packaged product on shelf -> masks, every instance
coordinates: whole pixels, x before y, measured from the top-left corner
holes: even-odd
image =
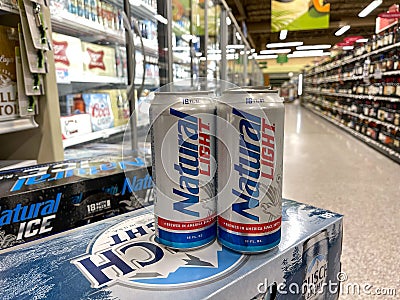
[[[68,0],[68,12],[72,13],[73,14],[77,14],[78,12],[78,0]]]
[[[61,126],[62,138],[65,139],[82,135],[92,132],[91,123],[91,119],[89,114],[74,114],[76,115],[68,116],[63,116],[60,118],[61,122]]]
[[[135,82],[138,81],[142,82],[141,81],[143,76],[144,69],[143,71],[144,58],[143,55],[140,51],[136,51],[135,53],[136,67],[135,78],[136,78]]]
[[[52,36],[53,42],[53,46],[55,66],[57,75],[57,79],[68,81],[74,78],[81,77],[83,72],[83,61],[81,53],[82,49],[81,40],[77,38],[53,32]]]
[[[103,17],[102,6],[103,5],[102,1],[99,0],[95,0],[97,5],[97,20],[99,24],[104,25],[104,21]]]
[[[94,22],[98,22],[98,13],[97,0],[89,0],[90,2],[90,19]]]
[[[378,135],[378,139],[381,143],[385,145],[385,146],[392,147],[393,143],[393,137],[391,135],[390,131],[388,131],[382,128]]]
[[[84,42],[82,42],[83,56],[83,65],[84,71],[97,75],[104,76],[116,77],[117,75],[116,68],[115,49],[110,47]]]
[[[76,0],[54,0],[50,1],[50,7],[51,13],[60,13],[63,11],[67,11],[73,14],[76,14]]]
[[[98,93],[94,94],[81,94],[85,104],[86,113],[90,114],[92,126],[92,131],[97,131],[105,129],[114,127],[114,119],[111,106],[110,95],[108,94],[103,94]]]
[[[114,118],[114,125],[115,127],[127,124],[129,120],[130,116],[129,105],[127,98],[126,90],[116,89],[112,90],[98,90],[97,92],[99,93],[108,94],[110,97],[112,111]]]
[[[103,25],[107,28],[111,29],[115,29],[115,20],[113,10],[113,6],[110,4],[106,2],[102,1],[101,4],[101,12],[103,20]]]
[[[137,124],[135,124],[139,127],[143,127],[151,125],[150,124],[150,120],[149,111],[151,103],[151,102],[150,98],[146,96],[144,97],[139,97],[138,101],[137,102],[137,113],[138,111],[137,118]]]
[[[152,181],[147,169],[145,159],[138,157],[108,157],[89,160],[79,160],[59,162],[0,172],[0,197],[1,203],[0,216],[0,225],[2,234],[0,234],[0,250],[14,246],[77,227],[139,208],[152,202]]]
[[[91,17],[91,9],[90,0],[86,0],[82,1],[84,2],[84,16],[86,19],[90,19]]]
[[[0,257],[4,290],[12,290],[17,281],[19,288],[12,292],[16,299],[33,298],[39,290],[45,290],[47,299],[85,299],[94,294],[98,300],[115,299],[172,299],[176,300],[195,299],[265,300],[312,299],[337,300],[340,293],[340,281],[343,224],[343,217],[335,213],[292,201],[283,200],[283,225],[284,238],[277,250],[257,255],[247,255],[233,252],[216,242],[207,247],[192,251],[174,251],[154,241],[155,228],[153,215],[150,207],[91,224],[44,240],[24,245],[3,253]],[[32,273],[47,280],[25,280],[32,277]]]
[[[127,78],[127,61],[126,48],[122,46],[116,45],[115,49],[116,61],[116,71],[117,77],[122,78]]]
[[[17,87],[15,49],[18,45],[18,30],[12,27],[0,26],[0,45],[1,43],[0,53],[0,121],[10,119],[16,118],[19,114],[17,98]]]
[[[83,17],[84,17],[84,0],[77,0],[77,15]]]
[[[2,6],[7,8],[7,7],[15,9],[18,9],[18,1],[16,0],[3,0],[1,4]]]

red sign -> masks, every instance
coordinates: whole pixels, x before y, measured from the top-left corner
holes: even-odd
[[[400,12],[388,12],[386,13],[381,13],[378,15],[380,18],[391,19],[400,18]]]
[[[344,43],[351,44],[355,43],[358,40],[364,38],[361,36],[349,36],[351,37],[347,37],[343,39]]]
[[[336,44],[339,48],[340,47],[351,46],[352,44],[353,43],[340,42]]]
[[[399,6],[395,4],[389,8],[389,9],[387,13],[380,14],[378,18],[376,20],[376,33],[379,33],[394,25],[398,23],[398,17],[394,16],[399,13]],[[381,17],[380,15],[384,15],[387,17]],[[389,18],[388,15],[392,15]]]

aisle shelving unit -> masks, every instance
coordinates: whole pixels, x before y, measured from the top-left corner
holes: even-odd
[[[63,147],[66,148],[93,141],[102,139],[106,139],[110,137],[111,136],[122,133],[126,130],[126,125],[122,125],[115,127],[111,128],[89,133],[79,136],[63,140]]]
[[[150,91],[157,89],[161,84],[167,84],[179,79],[193,79],[205,76],[217,84],[218,79],[228,80],[243,76],[236,83],[242,85],[250,84],[263,85],[261,70],[250,54],[251,47],[241,29],[240,25],[236,22],[225,1],[217,2],[207,2],[207,6],[193,2],[191,9],[196,7],[198,15],[185,15],[190,25],[177,19],[168,3],[164,1],[146,0],[100,0],[108,5],[114,5],[117,9],[124,10],[126,4],[130,9],[130,14],[143,25],[153,22],[157,27],[148,38],[144,37],[141,41],[137,35],[134,40],[137,70],[134,82],[137,89],[142,83],[143,66],[147,67],[145,73],[144,88]],[[46,95],[39,99],[39,115],[34,117],[2,120],[0,124],[0,142],[4,141],[0,154],[2,159],[32,159],[42,162],[62,160],[65,148],[97,140],[105,141],[109,138],[123,133],[125,126],[115,123],[115,127],[88,133],[73,137],[70,130],[66,136],[60,121],[61,115],[74,117],[73,113],[64,106],[67,96],[72,94],[95,93],[98,89],[103,91],[127,88],[127,76],[101,76],[84,70],[81,74],[64,72],[55,65],[53,53],[49,51],[48,60],[49,72],[45,80]],[[106,46],[125,46],[125,31],[121,28],[115,28],[78,14],[77,10],[73,12],[65,1],[50,0],[47,4],[49,8],[48,22],[49,31],[77,38],[85,42]],[[230,54],[227,48],[229,26],[233,35],[240,34],[243,41],[232,41],[244,45],[245,49],[235,51],[240,58],[240,66],[227,76],[229,60],[238,59]],[[15,28],[19,9],[0,0],[0,8],[1,24],[6,24],[9,18]],[[172,42],[159,44],[160,38],[160,28],[165,29],[163,33],[168,39],[178,37],[176,41],[189,49],[187,54],[173,53]],[[194,31],[195,20],[202,19],[204,30]],[[190,42],[190,37],[196,37],[202,43],[195,45],[194,39]],[[211,51],[220,51],[220,55],[216,59]],[[229,16],[233,25],[228,26],[225,19]],[[163,67],[162,80],[157,71]],[[187,5],[186,1],[177,0],[174,4],[179,3]],[[154,7],[156,1],[160,9]],[[218,88],[213,85],[207,88]],[[163,28],[160,24],[166,24]]]
[[[305,72],[304,77],[305,88],[302,100],[305,107],[355,136],[382,153],[400,163],[400,85],[400,67],[396,59],[398,59],[396,51],[400,47],[399,36],[394,39],[393,44],[381,46],[380,48],[364,53],[369,45],[363,45],[353,50],[351,54],[344,52],[339,56],[323,63]],[[388,59],[397,64],[388,64]],[[375,40],[369,42],[370,47]],[[394,35],[394,29],[389,32]]]
[[[323,110],[320,109],[320,107],[312,105],[311,102],[303,105],[316,115],[317,115],[334,124],[367,144],[383,154],[389,157],[396,162],[400,163],[400,154],[396,151],[391,148],[386,146],[367,136],[356,131],[351,128],[340,122],[334,118],[323,113]]]
[[[52,17],[52,22],[55,32],[79,38],[83,41],[86,42],[108,46],[109,45],[116,47],[121,46],[125,46],[125,33],[122,28],[118,29],[110,28],[104,25],[99,22],[95,22],[82,16],[78,16],[65,10],[56,9]],[[98,90],[126,90],[128,83],[127,74],[121,77],[118,73],[117,77],[96,75],[85,71],[80,74],[75,74],[65,77],[62,71],[57,74],[57,83],[60,96],[64,96],[88,92],[92,93]],[[136,88],[142,85],[143,64],[147,65],[149,64],[158,65],[158,45],[156,39],[142,38],[142,41],[136,34],[133,43],[135,47],[136,55],[136,63],[137,67],[134,82]],[[108,138],[118,134],[122,134],[127,126],[115,124],[115,127],[98,130],[69,137],[63,140],[63,149],[96,140],[101,140],[106,142]],[[157,22],[156,16],[157,12],[155,8],[140,0],[133,1],[129,1],[130,7],[130,12],[133,18],[132,22],[142,22],[143,20]],[[146,76],[143,85],[148,89],[156,89],[159,85],[159,80],[158,75],[154,74],[154,76]],[[124,5],[123,1],[110,0],[105,2],[122,11]]]

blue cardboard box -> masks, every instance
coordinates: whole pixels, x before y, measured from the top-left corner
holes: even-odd
[[[209,246],[191,251],[176,251],[159,245],[154,239],[154,220],[151,206],[36,241],[7,250],[0,251],[1,295],[7,295],[7,299],[99,299],[191,299],[241,299],[338,299],[339,289],[327,289],[328,285],[338,285],[337,275],[340,271],[340,263],[342,240],[342,215],[289,200],[284,200],[283,205],[282,240],[277,248],[261,254],[247,255],[234,252],[222,246],[216,241]]]
[[[74,228],[139,208],[153,203],[153,197],[152,180],[147,168],[145,159],[138,157],[105,157],[88,160],[74,160],[51,163],[4,171],[0,171],[0,249],[8,248]]]

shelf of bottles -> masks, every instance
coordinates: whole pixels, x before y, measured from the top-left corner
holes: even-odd
[[[261,70],[252,55],[251,49],[245,38],[238,23],[233,19],[233,15],[229,14],[227,27],[228,35],[227,41],[228,45],[226,49],[222,49],[221,36],[221,26],[226,23],[221,21],[221,16],[223,12],[225,17],[229,11],[226,5],[221,4],[222,1],[188,1],[178,0],[172,2],[172,16],[173,78],[174,80],[203,78],[207,78],[208,84],[208,88],[218,88],[212,84],[218,85],[218,80],[222,78],[222,73],[221,68],[226,66],[227,72],[227,76],[223,79],[240,86],[252,84],[257,85],[263,85],[263,78]]]
[[[338,125],[394,160],[400,163],[400,27],[395,25],[375,35],[367,42],[359,45],[351,51],[343,52],[334,58],[324,62],[305,73],[305,87],[303,97],[304,106],[327,119]]]
[[[128,82],[127,50],[125,44],[125,29],[123,25],[123,0],[74,0],[68,1],[50,0],[52,14],[53,38],[53,45],[55,52],[56,74],[60,98],[61,124],[64,148],[99,139],[105,139],[113,135],[123,132],[130,117],[129,101],[126,90]],[[146,89],[155,89],[159,86],[158,63],[157,22],[155,16],[157,12],[157,0],[130,0],[132,29],[136,24],[142,38],[142,43],[136,30],[134,36],[135,77],[134,82],[137,87],[141,86],[143,76],[145,79],[143,83]]]

